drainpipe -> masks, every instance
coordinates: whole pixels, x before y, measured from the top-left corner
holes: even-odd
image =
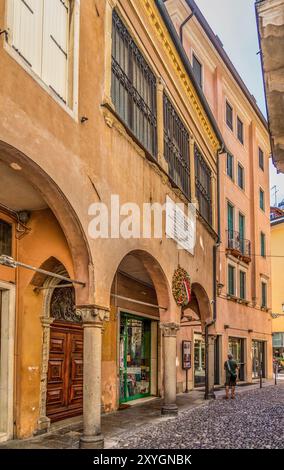
[[[219,162],[220,154],[225,153],[225,148],[223,145],[219,151],[218,149],[217,156],[217,238],[216,242],[213,247],[213,298],[213,320],[205,325],[205,389],[205,393],[204,397],[206,400],[211,398],[215,398],[214,390],[209,390],[209,366],[209,327],[216,323],[217,315],[217,291],[216,287],[217,281],[217,251],[221,241],[220,213],[220,167]]]
[[[182,46],[183,44],[183,29],[190,19],[194,16],[194,12],[193,12],[181,23],[180,28],[180,39]]]

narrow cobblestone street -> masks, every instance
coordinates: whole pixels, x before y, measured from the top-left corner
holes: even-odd
[[[284,383],[276,387],[270,386],[266,388],[247,391],[237,395],[235,400],[224,400],[223,397],[197,408],[180,413],[178,417],[169,421],[155,425],[146,426],[133,434],[129,434],[117,444],[117,448],[164,449],[219,449],[242,448],[257,449],[270,448],[279,449],[284,448]]]
[[[281,376],[280,384],[276,386],[269,384],[260,389],[256,386],[246,390],[238,386],[235,400],[224,400],[224,390],[216,391],[216,400],[205,402],[203,398],[203,392],[195,390],[187,394],[178,395],[179,414],[176,418],[162,417],[160,413],[160,399],[156,400],[103,416],[102,421],[102,429],[105,439],[105,449],[224,449],[236,448],[263,449],[267,448],[284,449],[284,381]],[[44,435],[25,440],[13,440],[0,445],[0,449],[78,449],[80,436],[82,431],[82,424],[78,422],[63,429],[58,429]]]

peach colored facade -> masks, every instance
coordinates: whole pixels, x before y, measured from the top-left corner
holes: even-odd
[[[222,146],[214,120],[207,115],[205,101],[197,91],[154,3],[146,0],[103,0],[96,5],[92,0],[70,1],[70,25],[68,88],[64,101],[13,45],[16,35],[10,0],[0,2],[0,23],[8,33],[0,36],[0,64],[5,73],[0,73],[0,107],[4,112],[0,121],[0,150],[1,180],[5,183],[0,187],[1,220],[12,226],[12,248],[5,253],[19,262],[47,271],[53,275],[25,269],[0,266],[1,307],[7,321],[1,331],[1,357],[6,375],[1,377],[1,405],[0,439],[23,438],[49,430],[55,408],[67,393],[61,382],[66,360],[58,358],[64,341],[56,335],[54,325],[60,326],[51,314],[51,306],[61,278],[52,277],[58,275],[74,284],[75,300],[71,313],[83,322],[84,337],[73,344],[81,348],[74,363],[77,383],[73,388],[74,394],[60,409],[75,414],[82,405],[84,431],[81,447],[98,447],[103,445],[100,427],[101,411],[112,411],[118,409],[120,399],[119,360],[120,322],[122,310],[151,321],[151,395],[164,397],[163,413],[176,412],[176,392],[185,390],[185,374],[181,362],[181,339],[190,339],[193,357],[194,329],[200,333],[213,318],[213,254],[217,239],[218,222],[217,203],[217,155]],[[103,202],[110,209],[110,194],[119,195],[121,203],[134,202],[141,208],[144,202],[165,203],[167,195],[176,202],[189,202],[180,189],[171,181],[163,147],[163,94],[165,90],[189,133],[189,149],[191,190],[190,199],[195,202],[194,144],[198,147],[210,174],[211,225],[197,212],[197,241],[193,255],[184,250],[178,250],[176,242],[166,238],[164,231],[160,239],[93,239],[88,229],[94,214],[89,210],[92,203]],[[157,81],[157,155],[153,160],[119,117],[111,97],[111,61],[112,15],[115,8],[152,70]],[[190,324],[181,328],[181,310],[174,301],[171,288],[173,274],[178,265],[187,270],[191,277],[193,299],[187,310],[196,320],[194,328]],[[214,333],[212,329],[208,345],[211,366],[213,362]],[[128,276],[128,284],[121,280],[121,290],[117,290],[118,269]],[[193,366],[189,374],[189,387],[193,387]],[[209,382],[212,389],[213,366]]]
[[[179,0],[169,0],[165,3],[179,36],[182,28],[183,47],[192,64],[194,55],[201,65],[202,87],[223,136],[227,150],[233,156],[232,173],[228,175],[226,154],[220,156],[220,218],[221,240],[217,270],[218,291],[216,333],[220,338],[220,368],[218,376],[221,383],[223,379],[223,363],[229,350],[236,351],[232,338],[237,338],[242,350],[241,355],[243,380],[250,382],[257,376],[254,348],[262,347],[264,374],[269,379],[272,374],[272,345],[271,334],[272,330],[271,307],[270,230],[269,213],[270,209],[269,170],[270,145],[267,126],[251,96],[235,70],[232,72],[232,66],[220,43],[193,1]],[[241,250],[232,244],[240,239],[239,214],[245,217],[244,239],[250,242],[249,259],[242,256]],[[233,208],[233,235],[228,240],[228,202]],[[233,111],[232,130],[226,122],[226,101]],[[234,290],[230,292],[228,278],[229,265],[234,268]],[[245,293],[240,294],[240,271],[245,272]],[[238,117],[243,125],[243,144],[238,137]],[[238,178],[238,164],[243,168],[243,186]],[[264,306],[262,300],[262,282],[266,285],[266,300]],[[264,207],[260,209],[260,190],[264,191]],[[261,251],[261,232],[265,238],[264,254]],[[263,166],[259,160],[259,148],[263,153]],[[209,39],[214,36],[214,43]]]

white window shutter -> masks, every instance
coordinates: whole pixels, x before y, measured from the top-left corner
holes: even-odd
[[[69,19],[69,2],[66,0],[44,0],[43,31],[42,67],[42,78],[47,85],[64,101],[67,102],[68,84],[68,39],[69,29],[68,25]]]
[[[43,0],[13,0],[13,15],[12,38],[12,46],[32,69],[40,75],[41,69],[42,29],[42,12]]]

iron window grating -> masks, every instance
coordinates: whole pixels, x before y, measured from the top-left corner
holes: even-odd
[[[0,255],[3,255],[12,256],[12,225],[2,220],[0,220]]]
[[[173,181],[184,193],[190,199],[190,175],[189,152],[189,133],[186,128],[174,107],[166,93],[163,94],[164,133],[164,155],[168,165],[168,172],[170,177]]]
[[[212,226],[212,188],[211,179],[212,173],[210,169],[203,156],[199,150],[196,143],[194,147],[195,159],[195,175],[196,195],[199,205],[199,212],[204,219]]]
[[[152,156],[156,158],[157,154],[157,114],[156,91],[156,78],[150,67],[131,36],[123,22],[114,9],[113,15],[112,50],[112,99],[117,113],[133,133],[138,140]]]

